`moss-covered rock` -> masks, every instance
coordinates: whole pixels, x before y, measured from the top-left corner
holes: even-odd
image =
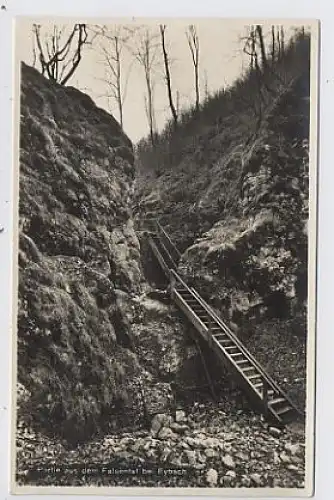
[[[132,382],[140,370],[132,345],[131,325],[126,316],[133,296],[141,290],[142,281],[139,243],[134,232],[129,204],[134,174],[132,145],[114,118],[102,110],[97,108],[89,97],[74,89],[51,83],[33,69],[22,64],[20,151],[20,203],[18,346],[18,380],[31,394],[30,399],[18,397],[19,417],[29,418],[47,430],[58,433],[72,442],[87,438],[109,424],[115,407],[127,403]]]

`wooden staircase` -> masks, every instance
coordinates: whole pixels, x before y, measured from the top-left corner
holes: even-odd
[[[287,395],[269,375],[226,324],[204,300],[194,288],[189,287],[177,272],[177,264],[180,257],[180,253],[160,224],[156,220],[154,225],[155,231],[148,234],[149,243],[154,254],[170,283],[172,300],[191,322],[200,336],[206,341],[229,371],[237,383],[247,395],[253,407],[263,414],[268,420],[278,425],[285,425],[303,415]]]

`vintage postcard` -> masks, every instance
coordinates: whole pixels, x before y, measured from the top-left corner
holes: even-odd
[[[20,18],[15,23],[16,126],[15,163],[17,200],[13,361],[12,492],[133,495],[308,496],[313,492],[314,442],[315,317],[318,23],[312,20],[175,19],[106,19]]]

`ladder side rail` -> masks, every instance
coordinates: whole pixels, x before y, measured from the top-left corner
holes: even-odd
[[[153,252],[157,259],[159,263],[165,274],[169,277],[170,275],[170,269],[162,255],[157,246],[151,237],[149,237],[149,243],[153,251]]]
[[[172,271],[172,272],[175,278],[176,284],[177,282],[180,284],[187,290],[187,292],[191,294],[193,298],[197,300],[198,302],[198,299],[194,292],[185,282],[175,270]]]
[[[161,239],[157,234],[156,237],[161,248],[165,254],[165,257],[166,255],[168,261],[169,267],[170,268],[175,270],[177,267],[175,262],[170,254],[168,250]],[[159,251],[158,245],[156,245],[158,249]]]
[[[157,219],[156,221],[156,225],[158,230],[163,236],[166,241],[167,239],[167,241],[170,246],[170,247],[177,257],[177,259],[180,259],[181,258],[181,254],[174,243],[173,242],[170,237],[161,225]]]
[[[206,326],[187,303],[178,292],[176,288],[173,291],[173,299],[176,305],[180,308],[203,338],[208,342],[208,330]]]

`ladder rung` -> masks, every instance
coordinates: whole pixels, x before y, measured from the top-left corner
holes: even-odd
[[[281,409],[277,410],[274,411],[279,415],[281,415],[288,412],[289,410],[290,412],[293,408],[291,406],[287,406]]]
[[[256,374],[248,376],[248,379],[251,380],[255,379],[260,377],[260,374],[256,373]]]
[[[279,403],[285,402],[286,401],[285,398],[279,398],[275,399],[271,401],[270,402],[271,405],[275,405]],[[268,392],[269,394],[269,391]]]

